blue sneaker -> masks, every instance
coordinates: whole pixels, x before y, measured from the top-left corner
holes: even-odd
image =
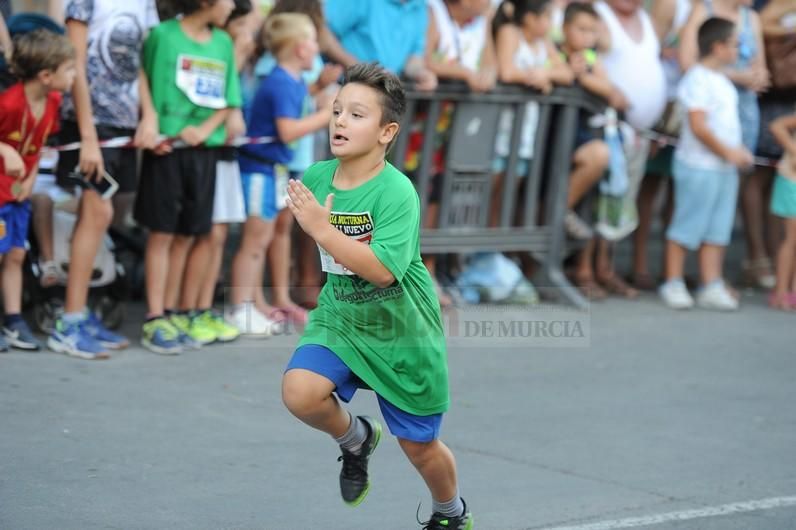
[[[183,348],[179,340],[180,332],[164,317],[160,317],[144,323],[142,330],[142,337],[141,341],[143,346],[155,353],[163,355],[175,355],[180,354]]]
[[[55,329],[52,335],[48,338],[47,345],[52,351],[83,359],[93,360],[108,359],[110,356],[106,349],[85,329],[83,322],[74,324],[66,324],[60,318],[56,323]]]
[[[106,348],[113,350],[120,350],[127,347],[131,344],[127,338],[119,334],[113,332],[106,328],[100,319],[93,312],[88,312],[87,319],[83,326],[89,334],[91,334],[99,344]]]
[[[5,340],[11,347],[31,351],[35,351],[40,349],[41,345],[24,320],[19,320],[13,323],[4,325],[2,330]]]

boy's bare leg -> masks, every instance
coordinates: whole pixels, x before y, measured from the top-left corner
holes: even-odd
[[[642,181],[637,199],[638,217],[639,224],[633,234],[633,260],[632,273],[634,282],[649,277],[649,265],[647,253],[648,245],[653,219],[653,211],[654,201],[660,187],[661,177],[655,174],[647,174]]]
[[[722,267],[725,250],[724,246],[709,244],[704,244],[699,248],[698,255],[701,285],[708,285],[714,281],[722,279]]]
[[[457,476],[455,459],[449,448],[440,440],[424,443],[410,441],[398,438],[399,444],[411,462],[418,471],[430,490],[433,499],[442,502],[452,499],[457,493]]]
[[[164,295],[170,268],[169,258],[174,234],[159,232],[150,232],[147,241],[145,255],[145,272],[148,313],[149,317],[163,316],[164,312],[165,297]]]
[[[684,265],[687,254],[687,249],[674,241],[670,240],[667,240],[665,254],[665,280],[680,279],[684,278]]]
[[[31,196],[32,212],[33,210],[32,221],[34,233],[39,246],[39,253],[43,261],[54,261],[53,221],[54,215],[54,202],[48,195],[38,194]]]
[[[182,279],[181,291],[179,306],[182,311],[196,310],[198,306],[199,297],[203,284],[207,275],[208,267],[212,253],[212,244],[211,234],[210,233],[197,237],[188,254]]]
[[[290,294],[290,275],[291,251],[291,231],[293,224],[293,217],[289,209],[284,209],[277,215],[273,238],[267,252],[273,287],[273,302],[276,307],[290,308],[296,305],[292,300]]]
[[[583,197],[600,179],[608,166],[610,153],[606,143],[600,140],[592,140],[581,146],[575,152],[573,158],[573,170],[570,175],[567,204],[568,208],[573,208]]]
[[[177,308],[180,296],[186,260],[194,241],[193,237],[181,235],[174,235],[169,250],[169,267],[165,286],[164,305],[165,309],[173,310]]]
[[[65,313],[78,313],[83,311],[87,304],[88,291],[96,255],[113,216],[113,209],[111,201],[102,199],[94,190],[84,190],[81,198],[78,219],[73,234],[70,249],[70,263],[66,290]]]
[[[289,411],[300,420],[310,426],[326,433],[335,438],[339,438],[345,434],[351,422],[351,416],[346,410],[342,408],[334,394],[335,384],[327,378],[308,370],[300,369],[290,369],[283,375],[282,384],[282,399]]]
[[[208,258],[206,275],[202,283],[197,307],[201,309],[207,309],[213,306],[216,284],[220,275],[222,266],[224,245],[227,238],[229,225],[225,223],[214,224],[209,237],[211,244],[211,250]]]
[[[4,313],[7,315],[17,315],[21,313],[22,290],[22,278],[23,280],[22,267],[26,252],[23,248],[14,247],[4,256],[2,256],[2,284],[4,307]]]
[[[256,291],[262,292],[262,277],[265,260],[265,250],[270,242],[273,232],[273,223],[257,217],[250,217],[245,221],[240,247],[233,260],[232,267],[232,303],[236,305],[256,300]]]

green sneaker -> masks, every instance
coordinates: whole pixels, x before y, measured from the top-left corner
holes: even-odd
[[[206,345],[215,342],[218,338],[217,332],[205,322],[201,321],[198,315],[173,314],[170,318],[171,323],[180,331],[201,345]]]
[[[164,317],[161,317],[144,323],[142,330],[142,345],[151,351],[158,354],[165,355],[178,355],[182,350],[179,340],[179,332],[171,322]]]
[[[463,514],[457,517],[447,517],[439,513],[433,513],[430,521],[419,523],[423,525],[423,530],[473,530],[474,526],[474,520],[472,515],[467,508],[467,506],[463,499],[464,509]]]
[[[217,340],[222,343],[233,341],[240,336],[240,332],[236,327],[229,324],[219,315],[211,310],[204,310],[195,318],[209,328],[214,330],[216,333]]]

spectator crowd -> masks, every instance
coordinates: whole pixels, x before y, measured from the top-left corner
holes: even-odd
[[[744,241],[741,284],[767,291],[768,304],[779,311],[796,309],[796,0],[578,0],[278,0],[266,2],[255,0],[51,0],[44,11],[12,13],[8,2],[0,2],[0,46],[4,57],[0,105],[0,250],[4,316],[0,347],[33,350],[43,347],[22,315],[27,289],[63,289],[63,302],[45,342],[51,350],[84,359],[102,359],[131,342],[107,326],[90,302],[111,227],[139,227],[146,234],[141,255],[147,313],[141,325],[140,344],[155,353],[170,355],[247,335],[265,338],[306,322],[322,284],[316,244],[298,229],[286,204],[286,186],[327,154],[329,128],[337,86],[344,69],[361,62],[378,62],[421,92],[433,92],[442,83],[464,83],[472,92],[489,92],[501,84],[519,85],[538,95],[575,85],[606,102],[606,116],[579,115],[563,229],[573,242],[568,271],[571,281],[593,301],[613,295],[633,300],[641,290],[656,290],[663,304],[674,309],[738,310],[739,293],[726,276],[724,261],[739,211]],[[517,176],[529,174],[541,107],[531,100],[524,106],[521,134],[512,136],[513,110],[501,111],[492,164],[493,182],[488,224],[497,227],[510,151],[517,148]],[[438,121],[431,186],[439,187],[454,104],[445,103]],[[608,234],[583,203],[618,196],[621,224]],[[408,119],[409,148],[401,167],[418,170],[424,109]],[[661,278],[652,275],[648,247],[656,215],[666,228]],[[425,257],[443,307],[454,303],[457,294],[434,255]],[[617,241],[627,236],[633,243],[632,269],[621,274],[613,260]],[[424,218],[425,227],[437,226],[440,195],[432,191]],[[691,250],[698,256],[698,278],[688,278],[684,264]],[[239,235],[236,250],[224,259],[230,233]],[[223,307],[216,308],[218,285],[228,285]],[[46,147],[77,142],[75,149],[55,150]],[[243,137],[267,140],[232,143]],[[130,146],[112,143],[128,137]]]

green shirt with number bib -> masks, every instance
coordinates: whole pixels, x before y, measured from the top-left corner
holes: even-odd
[[[154,106],[158,116],[160,134],[175,138],[186,126],[200,126],[215,112],[222,109],[241,106],[239,79],[235,66],[233,43],[228,34],[216,28],[212,29],[211,38],[206,42],[198,42],[186,36],[177,18],[163,22],[153,29],[144,43],[142,65],[148,77]],[[222,146],[227,138],[223,124],[215,129],[205,142],[207,146]]]
[[[322,205],[331,192],[334,196],[330,222],[341,232],[368,245],[382,264],[392,273],[396,281],[389,287],[381,288],[361,278],[338,263],[323,248],[319,248],[323,270],[329,275],[319,298],[318,307],[310,313],[310,319],[298,346],[316,344],[328,347],[371,389],[398,408],[416,415],[425,416],[445,412],[449,403],[446,347],[439,304],[431,278],[420,257],[419,237],[420,207],[418,195],[409,179],[388,162],[379,174],[354,189],[338,191],[332,183],[339,161],[332,160],[314,164],[306,172],[302,180]]]

